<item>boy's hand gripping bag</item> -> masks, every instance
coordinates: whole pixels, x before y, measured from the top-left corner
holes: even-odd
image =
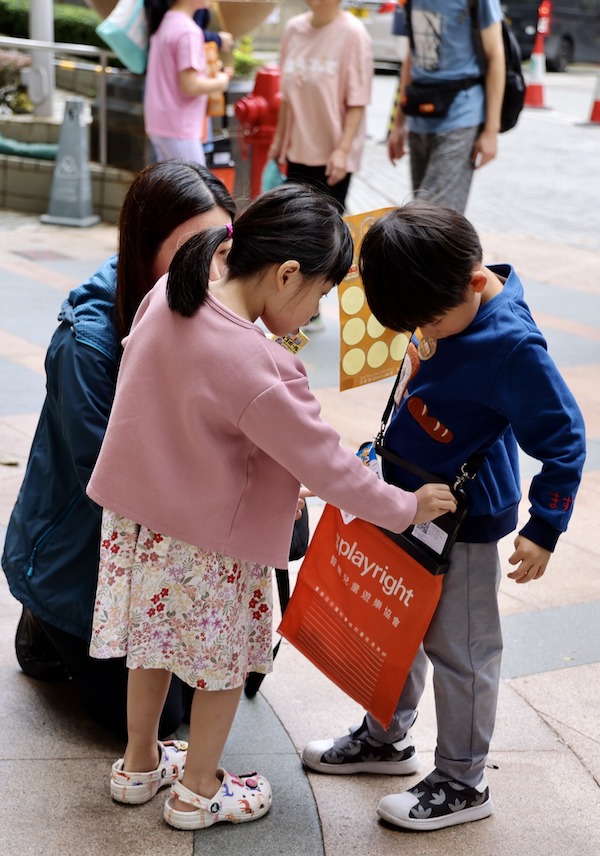
[[[305,556],[293,594],[277,631],[299,650],[324,674],[386,727],[390,722],[413,660],[439,601],[446,562],[429,571],[410,554],[375,526],[326,505]]]

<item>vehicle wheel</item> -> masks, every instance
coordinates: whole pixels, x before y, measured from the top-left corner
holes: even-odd
[[[574,46],[570,38],[562,36],[558,43],[555,54],[552,57],[546,56],[546,70],[553,72],[565,72],[569,63],[572,62],[574,51]]]

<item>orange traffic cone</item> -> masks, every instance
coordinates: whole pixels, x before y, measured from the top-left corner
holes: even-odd
[[[600,71],[597,76],[594,94],[590,116],[588,124],[600,124]]]
[[[539,108],[545,108],[543,81],[545,66],[544,36],[537,30],[530,61],[530,77],[526,87],[524,106]]]

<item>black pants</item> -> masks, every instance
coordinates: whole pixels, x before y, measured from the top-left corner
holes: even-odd
[[[341,181],[336,184],[331,186],[327,185],[327,178],[325,174],[325,166],[311,166],[287,161],[287,180],[294,181],[307,184],[325,193],[337,203],[340,213],[344,213],[345,207],[345,202],[352,174],[348,173]]]
[[[70,674],[79,692],[86,711],[94,720],[122,739],[127,738],[127,681],[128,671],[125,664],[125,658],[98,660],[89,656],[87,643],[80,638],[61,630],[38,618],[39,624]],[[168,737],[185,721],[189,721],[189,713],[194,690],[173,675],[159,726],[159,735],[162,739]]]

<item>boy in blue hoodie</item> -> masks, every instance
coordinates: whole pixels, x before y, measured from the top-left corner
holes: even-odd
[[[494,727],[499,684],[502,641],[497,596],[500,574],[497,541],[515,529],[521,493],[517,445],[543,465],[529,487],[530,517],[516,537],[508,576],[520,584],[541,578],[561,533],[567,529],[585,458],[585,431],[580,410],[548,353],[546,343],[525,302],[521,282],[510,264],[483,266],[480,239],[467,219],[450,209],[417,200],[378,219],[364,238],[360,255],[360,268],[370,309],[383,326],[399,331],[420,328],[422,339],[408,348],[395,397],[396,406],[384,439],[386,449],[452,483],[464,463],[475,456],[482,461],[475,478],[465,484],[468,511],[451,554],[440,602],[402,691],[392,722],[386,730],[368,713],[360,726],[341,738],[311,742],[304,748],[303,763],[319,772],[411,774],[420,766],[411,732],[430,660],[433,666],[438,733],[434,770],[413,788],[381,799],[377,814],[394,825],[413,830],[437,829],[489,816],[494,808],[484,773]],[[411,488],[406,472],[383,459],[385,480]]]

